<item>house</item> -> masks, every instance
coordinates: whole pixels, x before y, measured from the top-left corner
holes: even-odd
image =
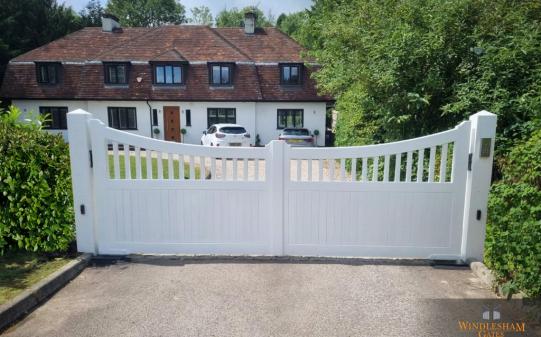
[[[53,132],[61,132],[66,138],[66,113],[79,108],[91,112],[111,127],[154,138],[199,144],[202,132],[215,123],[236,123],[247,127],[253,145],[258,135],[263,145],[276,138],[284,127],[305,127],[312,131],[318,130],[317,145],[324,146],[326,107],[332,98],[317,94],[315,82],[310,75],[318,66],[304,61],[302,57],[303,48],[276,28],[255,28],[255,16],[248,14],[243,28],[214,28],[196,25],[171,25],[147,28],[121,28],[115,16],[107,15],[103,18],[103,26],[85,28],[12,59],[9,63],[0,91],[0,97],[10,100],[25,113],[50,114],[51,120],[46,127]]]

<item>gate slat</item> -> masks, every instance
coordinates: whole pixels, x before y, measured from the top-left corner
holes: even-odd
[[[140,147],[136,147],[135,150],[135,156],[136,174],[136,179],[141,179],[142,175],[142,169],[140,151]]]
[[[244,158],[243,165],[243,180],[246,181],[248,180],[248,159],[246,158]]]
[[[446,180],[447,157],[448,145],[448,144],[446,143],[442,145],[441,157],[440,166],[440,177],[439,182],[445,182]]]
[[[423,148],[418,150],[418,155],[417,174],[416,181],[419,182],[423,182],[424,168],[424,155],[425,149]]]
[[[430,148],[429,167],[428,178],[428,182],[432,182],[434,181],[435,161],[436,148],[437,147],[433,146]]]
[[[362,181],[365,182],[367,181],[368,158],[367,157],[363,157],[362,160],[362,174],[361,172],[362,177]]]
[[[254,179],[255,181],[259,181],[260,180],[259,177],[259,159],[256,158],[254,161],[255,168],[254,169],[255,173],[254,171]]]
[[[128,144],[124,144],[124,152],[125,172],[125,179],[129,179],[133,178],[131,172],[131,162],[130,157],[129,146]]]
[[[148,149],[147,148],[145,152],[146,158],[146,178],[149,179],[153,179],[152,157],[152,151],[151,151]]]
[[[115,171],[114,179],[120,179],[120,165],[118,149],[118,144],[117,142],[113,142],[113,155],[114,173]]]
[[[189,178],[190,180],[194,180],[196,179],[195,174],[195,162],[194,155],[190,155],[189,158]]]
[[[341,158],[340,163],[340,181],[344,181],[345,179],[345,158]]]
[[[199,156],[200,170],[200,180],[205,180],[206,174],[206,157],[204,156]]]
[[[335,163],[335,158],[328,160],[329,166],[329,181],[334,181],[334,175],[335,167],[336,161]]]
[[[227,165],[226,158],[222,158],[221,161],[222,171],[222,175],[221,179],[225,181],[226,179],[227,181]]]
[[[356,177],[357,173],[356,170],[357,158],[352,158],[352,162],[351,175],[351,179],[352,181],[356,181],[357,180]]]
[[[237,181],[238,179],[237,162],[237,158],[233,158],[233,181]]]
[[[372,181],[374,182],[378,181],[379,161],[379,156],[377,156],[373,158],[373,168]]]
[[[173,163],[173,157],[172,159],[173,154],[172,153],[168,153],[168,179],[172,180],[173,178],[174,180]]]
[[[384,182],[388,182],[389,180],[389,173],[390,161],[390,157],[389,155],[385,155],[384,164],[384,169],[383,180]]]
[[[308,162],[308,181],[312,181],[312,169],[313,163],[312,159],[309,159]]]
[[[212,157],[211,158],[211,179],[216,179],[216,158]]]
[[[323,179],[323,161],[324,160],[320,159],[318,161],[318,181],[320,181],[320,183]]]
[[[413,157],[412,151],[408,151],[407,153],[406,172],[405,182],[409,182],[411,181],[412,169],[412,161]]]
[[[402,153],[397,153],[399,154],[395,154],[395,168],[394,181],[396,182],[400,182],[401,164],[401,159]]]
[[[179,169],[179,178],[180,180],[184,180],[185,178],[185,167],[184,156],[181,154],[178,155]]]
[[[157,165],[158,175],[158,179],[163,179],[163,154],[160,150],[158,153],[157,151]]]
[[[302,160],[299,159],[295,162],[297,163],[296,170],[296,181],[301,181],[301,172]]]

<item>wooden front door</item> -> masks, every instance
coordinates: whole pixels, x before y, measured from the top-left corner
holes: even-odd
[[[177,106],[164,106],[164,139],[168,141],[174,141],[179,142],[181,141],[180,120],[180,108]]]

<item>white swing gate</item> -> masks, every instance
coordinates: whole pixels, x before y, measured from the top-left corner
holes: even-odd
[[[108,128],[88,112],[77,110],[68,114],[69,135],[78,250],[98,254],[160,253],[189,254],[341,256],[452,259],[482,259],[488,192],[490,183],[497,116],[485,111],[480,112],[451,130],[419,138],[386,144],[337,148],[293,148],[280,141],[273,141],[264,148],[215,148],[166,142]]]

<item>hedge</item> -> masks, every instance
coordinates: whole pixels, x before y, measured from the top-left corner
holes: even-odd
[[[12,106],[11,113],[1,113],[0,124],[0,253],[15,248],[31,251],[48,252],[58,252],[65,251],[74,238],[74,220],[68,146],[60,136],[48,134],[35,125],[18,123],[20,112]]]
[[[541,130],[537,130],[529,140],[514,147],[510,154],[501,161],[503,179],[493,184],[489,200],[489,208],[485,249],[485,264],[494,271],[503,287],[504,292],[509,294],[520,291],[532,297],[537,297],[541,295],[541,162],[540,158],[541,150]]]

